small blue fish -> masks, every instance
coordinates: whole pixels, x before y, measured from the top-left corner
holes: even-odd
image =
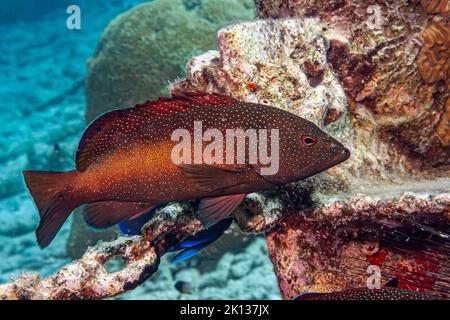
[[[217,223],[205,230],[200,232],[194,236],[188,237],[182,242],[171,248],[169,252],[181,251],[170,261],[173,263],[184,261],[194,256],[222,236],[231,224],[232,220],[230,217]],[[134,219],[123,221],[118,224],[120,230],[123,235],[133,236],[134,235],[140,235],[142,227],[152,218],[159,207],[145,213]]]
[[[176,256],[171,259],[171,263],[178,263],[186,260],[192,257],[214,242],[221,237],[231,224],[233,218],[228,218],[220,221],[207,229],[200,232],[194,236],[189,237],[182,242],[170,249],[171,252],[180,251]]]
[[[122,234],[125,235],[132,236],[137,235],[141,235],[141,228],[149,221],[154,217],[156,209],[160,208],[158,207],[157,207],[133,219],[129,220],[125,220],[119,223],[118,226]]]

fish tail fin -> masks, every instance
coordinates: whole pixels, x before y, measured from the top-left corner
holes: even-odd
[[[62,172],[49,172],[41,171],[27,170],[22,173],[26,184],[34,200],[40,215],[40,222],[36,232],[37,241],[40,247],[44,248],[48,246],[54,238],[72,211],[81,204],[70,191],[73,190],[73,181],[76,176],[76,171]]]

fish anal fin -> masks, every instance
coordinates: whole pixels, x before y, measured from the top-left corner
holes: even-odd
[[[207,228],[224,219],[231,215],[233,212],[245,198],[246,194],[238,194],[234,195],[219,196],[211,198],[207,198],[201,199],[199,206],[199,217],[202,222]]]
[[[153,210],[156,206],[153,205],[144,209],[139,212],[136,213],[127,220],[133,220],[140,217],[141,216],[145,214],[151,210]]]
[[[100,201],[102,202],[89,203],[84,209],[83,216],[87,224],[92,227],[98,229],[102,229],[110,227],[124,220],[127,220],[134,216],[140,215],[153,209],[156,205],[151,203],[139,202],[129,202],[107,201]]]

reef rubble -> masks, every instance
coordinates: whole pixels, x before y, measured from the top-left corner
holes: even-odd
[[[364,274],[359,268],[364,268],[366,260],[361,258],[372,257],[376,265],[377,255],[384,254],[382,264],[388,255],[378,246],[376,238],[361,245],[353,234],[352,241],[345,241],[345,237],[335,237],[336,229],[341,234],[361,232],[355,222],[367,232],[377,227],[369,222],[375,215],[380,222],[383,218],[392,219],[394,212],[410,215],[430,215],[447,223],[450,195],[444,192],[431,196],[418,192],[389,197],[357,196],[341,199],[320,208],[305,210],[301,213],[285,215],[281,223],[270,218],[281,214],[279,208],[270,201],[262,202],[262,198],[254,193],[249,197],[242,209],[249,211],[259,207],[257,216],[245,215],[245,220],[237,218],[239,226],[248,232],[261,232],[266,230],[270,256],[273,262],[283,296],[287,299],[297,295],[301,287],[316,291],[328,291],[339,290],[349,285],[358,285],[365,281]],[[144,226],[142,236],[125,237],[109,242],[101,242],[87,250],[83,257],[63,267],[53,274],[43,279],[37,274],[23,274],[11,283],[0,285],[0,299],[101,299],[115,296],[135,288],[143,283],[157,271],[161,258],[169,248],[185,237],[203,230],[202,223],[195,217],[195,207],[189,203],[168,205],[154,219]],[[122,258],[125,267],[118,271],[109,271],[106,266],[108,261],[117,257]],[[398,263],[398,257],[391,257],[387,265]],[[442,285],[439,281],[434,281],[433,286]],[[440,271],[434,268],[432,272]]]
[[[43,279],[37,274],[23,274],[10,284],[0,285],[0,299],[94,299],[100,299],[115,296],[126,291],[134,289],[141,284],[157,270],[160,262],[160,258],[168,248],[176,243],[180,235],[192,234],[202,229],[201,222],[187,213],[187,209],[183,205],[175,204],[164,209],[152,223],[143,228],[143,236],[127,237],[122,237],[110,242],[99,242],[95,247],[90,247],[80,259],[68,264],[49,277]],[[109,273],[106,265],[108,261],[117,256],[121,257],[125,265],[121,270]]]

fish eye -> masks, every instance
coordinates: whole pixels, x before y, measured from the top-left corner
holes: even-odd
[[[316,139],[310,136],[303,136],[302,139],[302,143],[307,146],[313,145],[316,141]]]

